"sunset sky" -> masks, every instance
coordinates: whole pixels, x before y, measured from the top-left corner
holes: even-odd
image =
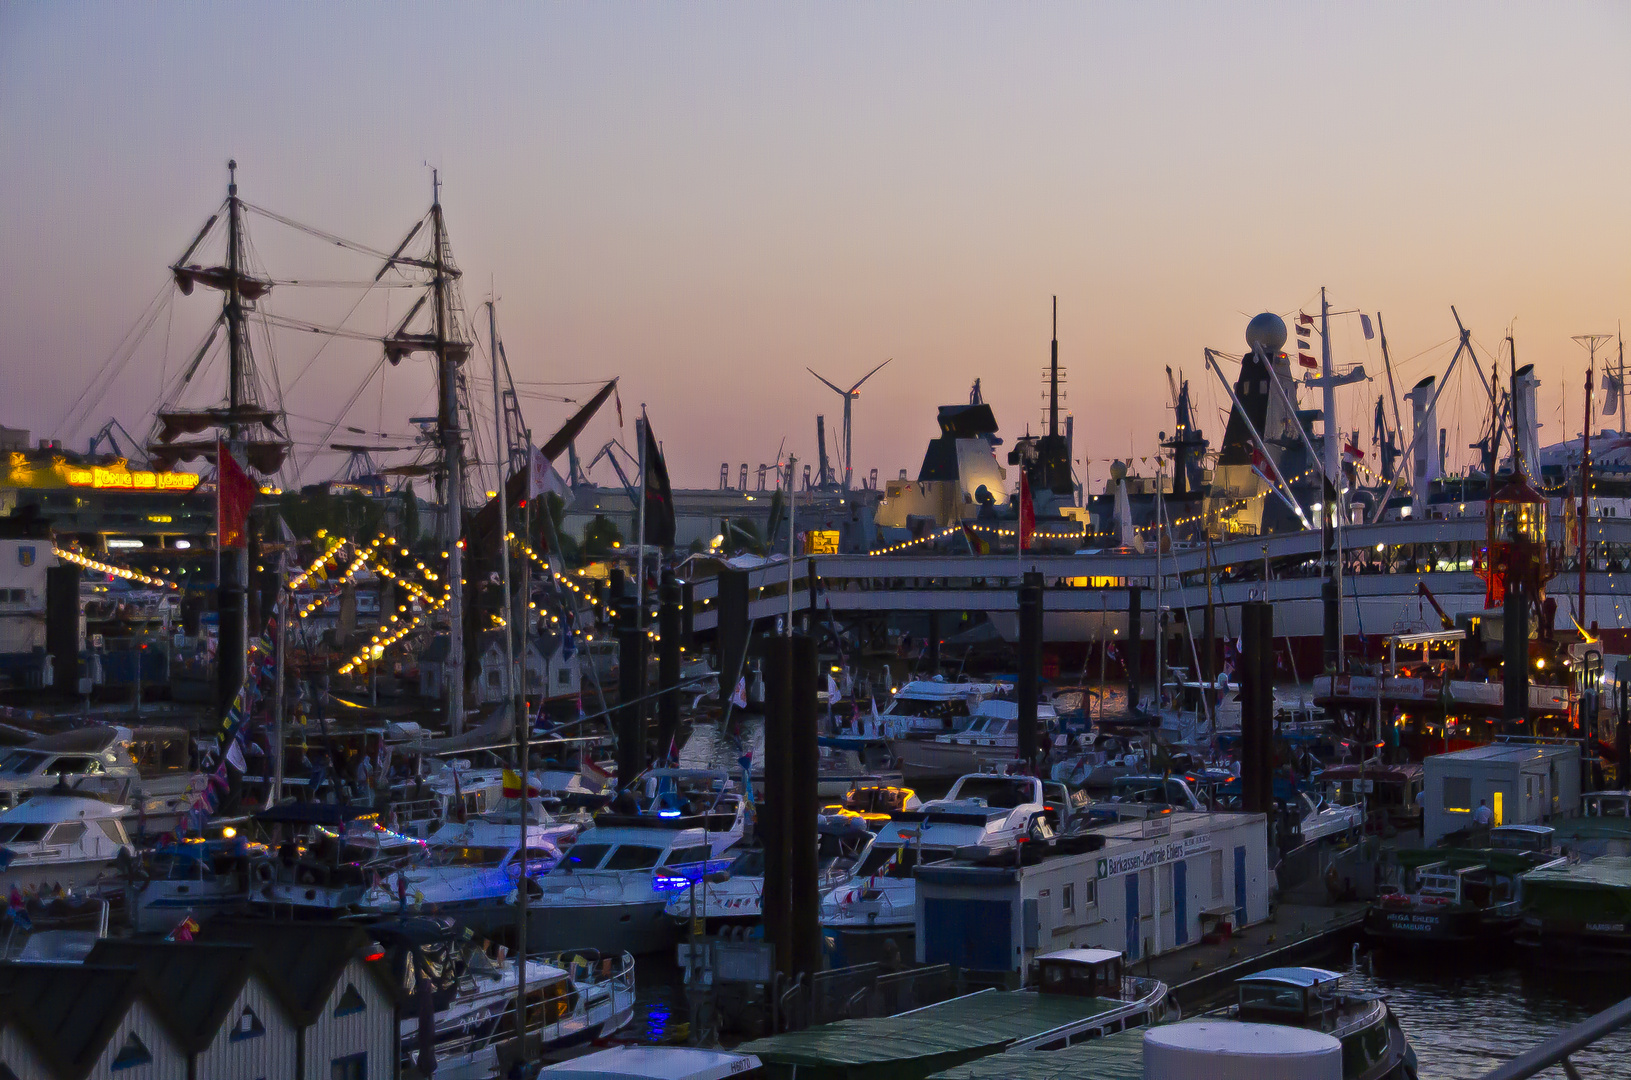
[[[1336,309],[1383,313],[1400,392],[1450,360],[1455,304],[1486,361],[1509,331],[1540,374],[1544,442],[1579,432],[1585,352],[1569,338],[1631,320],[1631,6],[1616,4],[691,4],[346,5],[0,4],[0,423],[80,444],[111,416],[144,436],[161,382],[186,364],[218,309],[212,294],[173,299],[99,398],[69,410],[167,283],[166,269],[224,197],[229,156],[250,203],[388,251],[426,210],[437,166],[468,314],[486,336],[485,301],[495,292],[507,354],[530,394],[581,395],[584,381],[620,376],[625,417],[647,404],[677,484],[713,487],[721,465],[772,461],[780,445],[813,462],[817,412],[838,429],[842,403],[804,368],[846,385],[888,357],[855,406],[856,469],[916,473],[939,404],[963,401],[978,376],[1007,438],[1038,427],[1054,294],[1079,455],[1097,489],[1110,456],[1149,455],[1172,422],[1164,365],[1185,370],[1215,448],[1226,398],[1200,362],[1205,346],[1238,354],[1247,317],[1261,310],[1316,313],[1322,284]],[[273,355],[303,457],[354,394],[346,424],[397,435],[431,406],[429,366],[413,360],[362,387],[379,347],[349,340],[316,354],[315,338],[284,334]],[[260,259],[275,278],[369,279],[378,266],[255,217],[249,225]],[[340,319],[361,294],[289,286],[273,291],[267,310],[319,322]],[[1480,389],[1468,370],[1440,403],[1456,465],[1476,435]],[[1382,376],[1381,352],[1349,315],[1332,321],[1336,358]],[[369,294],[347,327],[378,334],[412,302],[405,289]],[[1342,425],[1368,440],[1380,379],[1342,399]],[[572,407],[533,396],[524,402],[541,437]],[[579,444],[586,458],[619,432],[609,409]],[[312,458],[301,479],[325,479],[339,462]],[[220,396],[219,377],[188,400]]]

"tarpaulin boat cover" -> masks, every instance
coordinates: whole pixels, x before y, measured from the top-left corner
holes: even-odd
[[[757,1055],[770,1075],[808,1080],[914,1080],[1003,1051],[1008,1045],[1124,1007],[1125,1003],[1105,999],[1020,992],[983,991],[889,1018],[846,1020],[758,1040],[738,1047],[737,1052]]]
[[[1525,912],[1542,918],[1575,922],[1623,922],[1631,919],[1631,857],[1606,856],[1562,869],[1534,871],[1522,878]]]
[[[1146,1029],[1138,1028],[1055,1051],[1036,1051],[995,1055],[977,1060],[934,1074],[929,1080],[1143,1080],[1143,1040]]]

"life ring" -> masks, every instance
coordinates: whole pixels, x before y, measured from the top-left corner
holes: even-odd
[[[275,879],[276,874],[275,869],[269,860],[258,860],[251,866],[251,876],[256,883],[262,885],[271,885]]]

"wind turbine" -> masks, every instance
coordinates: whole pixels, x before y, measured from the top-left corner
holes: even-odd
[[[842,389],[807,367],[810,373],[844,399],[843,424],[842,440],[843,444],[843,490],[847,491],[851,489],[852,469],[851,449],[852,445],[852,424],[851,411],[852,403],[859,395],[859,388],[879,370],[893,359],[890,358],[877,366],[856,382],[847,390]]]

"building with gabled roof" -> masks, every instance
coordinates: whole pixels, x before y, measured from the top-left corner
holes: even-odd
[[[188,1058],[182,1034],[150,979],[136,967],[98,964],[0,963],[0,1078],[22,1080],[189,1080]]]
[[[397,1074],[399,1051],[396,1006],[397,988],[383,961],[383,952],[360,927],[353,925],[218,918],[205,923],[198,937],[203,942],[245,944],[257,952],[259,963],[289,1009],[297,1032],[297,1059],[290,1080],[392,1080]]]
[[[253,945],[104,939],[91,950],[87,963],[137,968],[162,995],[161,1007],[166,1011],[188,1057],[188,1076],[197,1080],[247,1080],[296,1075],[299,1037],[292,1006],[265,968],[264,959]]]

